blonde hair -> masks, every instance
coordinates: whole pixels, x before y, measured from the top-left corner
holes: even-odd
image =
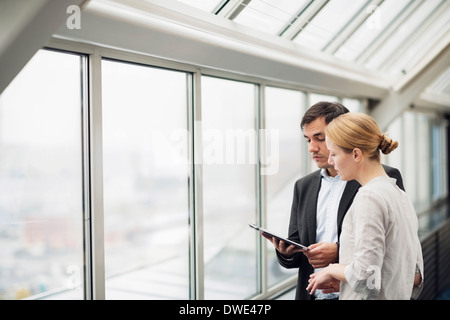
[[[375,159],[380,160],[380,151],[384,154],[388,154],[398,147],[398,142],[382,134],[377,124],[373,118],[366,114],[362,113],[347,113],[337,117],[326,126],[325,131],[326,136],[335,144],[343,149],[347,152],[352,152],[353,149],[358,148],[364,153],[368,155],[370,159]]]

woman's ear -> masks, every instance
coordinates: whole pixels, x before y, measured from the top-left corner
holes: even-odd
[[[362,161],[363,157],[362,151],[358,148],[354,148],[352,154],[354,161],[358,163]]]

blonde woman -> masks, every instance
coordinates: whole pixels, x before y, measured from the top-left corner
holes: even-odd
[[[338,117],[328,124],[325,130],[327,147],[330,151],[329,162],[340,175],[342,180],[356,180],[362,185],[344,219],[340,240],[339,263],[331,264],[317,273],[311,275],[307,289],[312,295],[318,288],[327,292],[340,291],[339,299],[406,299],[417,298],[422,288],[423,278],[423,260],[421,247],[417,232],[418,228],[417,216],[412,203],[405,193],[396,185],[395,180],[387,175],[380,162],[380,151],[387,155],[397,147],[398,143],[382,134],[377,124],[370,116],[360,113],[347,113]]]

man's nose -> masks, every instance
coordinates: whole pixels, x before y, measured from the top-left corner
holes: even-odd
[[[310,141],[308,148],[308,151],[311,153],[320,151],[319,150],[319,146],[317,145],[318,144],[312,141]]]

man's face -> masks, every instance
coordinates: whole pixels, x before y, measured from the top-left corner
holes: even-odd
[[[319,168],[324,169],[331,169],[331,172],[328,170],[330,174],[334,174],[334,169],[328,162],[329,155],[329,151],[326,145],[325,136],[324,130],[326,126],[325,118],[322,117],[315,120],[308,124],[304,124],[303,132],[308,144],[308,150],[311,154],[313,159],[316,163]]]

